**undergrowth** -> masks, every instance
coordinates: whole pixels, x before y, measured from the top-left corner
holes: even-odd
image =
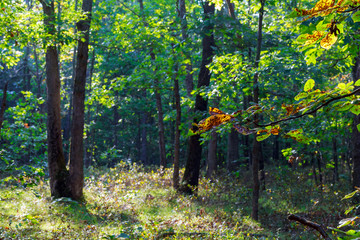
[[[120,163],[116,167],[108,169],[87,169],[84,191],[86,202],[79,203],[66,198],[56,199],[50,198],[48,181],[42,178],[37,180],[37,184],[31,186],[18,182],[3,182],[0,191],[0,239],[319,239],[317,233],[287,219],[288,213],[295,213],[327,226],[336,227],[346,206],[340,200],[349,190],[348,183],[316,186],[306,170],[297,171],[287,168],[279,168],[273,167],[267,171],[265,189],[261,192],[259,222],[250,219],[252,194],[250,173],[244,171],[237,174],[219,173],[211,181],[201,177],[197,196],[186,196],[176,193],[172,187],[172,169],[166,169],[162,172],[156,170],[146,169],[139,165]],[[29,177],[28,181],[35,181]]]

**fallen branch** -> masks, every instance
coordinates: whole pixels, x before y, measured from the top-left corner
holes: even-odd
[[[325,231],[323,227],[321,225],[314,222],[308,220],[299,216],[292,214],[288,216],[288,219],[291,220],[296,221],[304,225],[312,228],[319,232],[325,240],[331,240],[331,239]]]

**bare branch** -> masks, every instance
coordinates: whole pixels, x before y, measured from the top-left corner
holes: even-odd
[[[325,240],[331,240],[331,239],[325,231],[322,225],[316,223],[308,220],[299,216],[292,214],[288,216],[288,220],[296,221],[304,225],[312,228],[319,232]]]

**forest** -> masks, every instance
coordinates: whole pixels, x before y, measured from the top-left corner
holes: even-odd
[[[0,0],[0,239],[335,239],[360,239],[360,70],[360,0],[173,0]]]

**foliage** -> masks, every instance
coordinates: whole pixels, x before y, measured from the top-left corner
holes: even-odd
[[[38,185],[24,189],[15,185],[2,183],[0,194],[1,205],[0,232],[2,238],[33,238],[52,239],[56,238],[117,239],[125,238],[134,239],[168,238],[179,239],[247,239],[276,238],[285,239],[293,235],[302,236],[306,239],[310,239],[313,235],[308,232],[302,232],[302,227],[294,225],[284,221],[288,212],[306,213],[316,219],[327,219],[326,224],[336,226],[337,220],[336,215],[343,210],[337,202],[345,189],[338,187],[327,186],[322,190],[314,186],[310,176],[305,173],[309,168],[299,173],[288,168],[272,168],[269,176],[268,187],[261,199],[263,205],[261,225],[248,218],[250,211],[248,204],[251,199],[251,187],[246,178],[250,174],[245,171],[241,171],[241,176],[237,177],[223,173],[211,181],[204,178],[200,179],[199,191],[197,196],[183,196],[178,194],[170,188],[171,184],[172,169],[167,169],[162,173],[156,170],[147,169],[139,165],[121,162],[113,168],[100,170],[94,168],[90,169],[86,175],[85,188],[86,202],[80,203],[64,198],[54,200],[48,197],[48,182],[42,178]]]

